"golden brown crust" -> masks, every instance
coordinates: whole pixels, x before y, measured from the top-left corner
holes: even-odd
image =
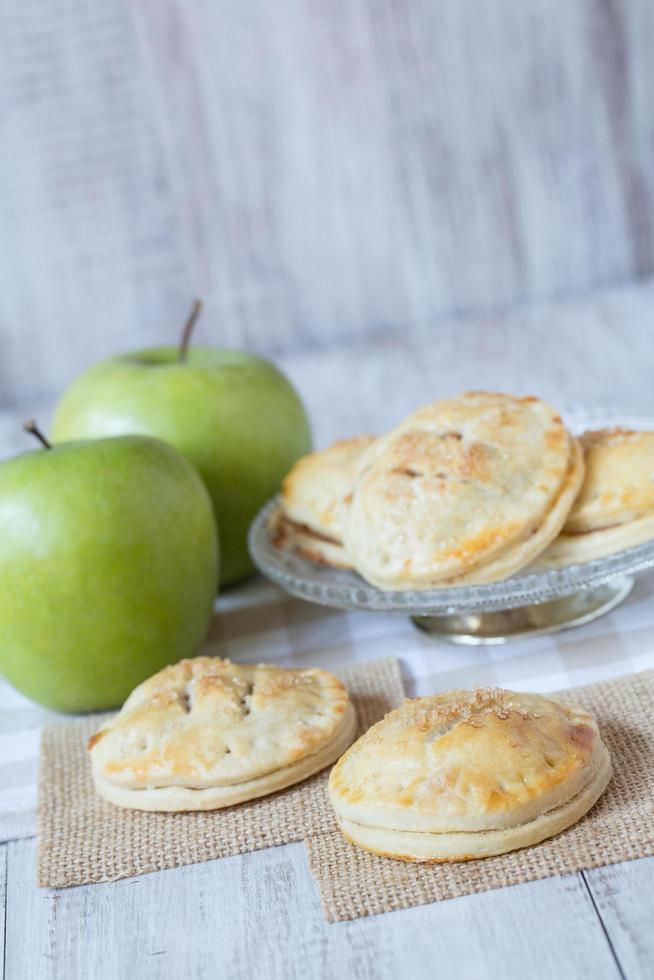
[[[550,507],[545,513],[541,524],[537,530],[526,533],[516,545],[497,559],[481,564],[447,584],[466,585],[497,581],[527,567],[558,537],[565,518],[577,494],[583,478],[583,458],[578,440],[572,438],[572,454],[568,475],[559,493],[553,500]]]
[[[338,735],[349,706],[348,694],[339,678],[321,669],[291,669],[265,665],[234,664],[220,658],[198,657],[166,668],[135,689],[115,719],[89,741],[94,776],[122,790],[134,791],[174,787],[195,790],[235,787],[298,763],[318,752]]]
[[[148,787],[136,790],[123,787],[104,778],[101,773],[94,773],[95,788],[101,797],[118,806],[147,811],[204,811],[222,808],[268,795],[305,779],[334,762],[350,744],[355,735],[357,721],[353,705],[349,703],[343,716],[342,722],[333,737],[314,752],[289,765],[266,774],[243,782],[224,786],[218,785],[197,789],[184,786]]]
[[[469,392],[457,398],[438,402],[417,411],[366,450],[359,460],[351,505],[346,520],[344,543],[356,569],[368,580],[384,589],[416,589],[467,581],[490,581],[502,578],[525,566],[559,533],[584,474],[580,450],[554,409],[534,397],[521,398],[485,392]]]
[[[403,832],[435,835],[503,831],[530,823],[576,797],[602,767],[605,751],[594,719],[582,709],[536,695],[491,689],[454,691],[406,702],[370,729],[347,751],[330,773],[329,796],[339,819],[349,824],[398,833]]]
[[[536,559],[529,570],[539,571],[581,563],[604,557],[654,539],[654,432],[638,432],[621,428],[587,431],[580,438],[585,457],[585,475],[581,489],[559,536]]]
[[[268,530],[272,543],[281,550],[291,551],[316,563],[332,567],[350,570],[353,566],[343,546],[339,541],[324,534],[312,530],[308,526],[299,524],[285,517],[280,507],[273,513],[269,520]]]
[[[355,467],[362,453],[375,440],[372,435],[367,434],[340,440],[323,450],[306,455],[297,462],[283,481],[282,488],[282,508],[284,516],[296,525],[325,536],[340,544],[342,540],[343,511],[347,505],[352,486]]]
[[[586,473],[581,489],[564,527],[565,533],[580,533],[607,528],[654,514],[654,432],[614,428],[589,431],[583,434],[580,439],[585,455]]]
[[[87,751],[91,751],[95,745],[99,743],[106,733],[105,730],[100,730],[88,738],[87,745]]]
[[[592,531],[571,534],[563,532],[541,553],[529,568],[529,572],[537,572],[589,562],[625,550],[654,539],[654,513],[626,523],[597,529]]]
[[[339,818],[338,823],[346,839],[378,855],[408,862],[436,863],[470,861],[533,845],[558,834],[578,821],[594,806],[611,779],[612,767],[608,751],[602,747],[598,765],[588,781],[576,795],[564,803],[522,824],[503,829],[446,833],[427,833],[404,831],[391,831],[359,824]]]

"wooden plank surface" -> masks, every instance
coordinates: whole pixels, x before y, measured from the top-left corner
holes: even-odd
[[[44,892],[34,888],[35,841],[9,843],[6,975],[9,980],[51,978],[175,977],[278,978],[356,978],[360,980],[391,980],[404,975],[419,980],[440,976],[464,980],[472,977],[517,980],[527,973],[535,980],[612,980],[621,974],[582,877],[574,875],[333,926],[325,924],[301,845],[294,845],[110,884]]]
[[[584,876],[612,947],[626,976],[631,980],[650,980],[654,974],[654,857],[584,872]]]

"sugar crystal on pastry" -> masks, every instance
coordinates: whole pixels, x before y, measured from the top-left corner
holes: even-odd
[[[539,399],[484,392],[470,392],[421,408],[365,450],[357,465],[351,503],[345,516],[344,545],[355,569],[371,583],[386,590],[410,590],[497,581],[527,565],[558,535],[581,484],[583,465],[580,448],[554,409]]]
[[[416,861],[462,860],[487,856],[534,844],[570,826],[591,808],[607,784],[611,773],[610,759],[593,718],[581,708],[536,695],[487,688],[474,691],[454,691],[406,702],[365,733],[342,757],[332,771],[329,784],[330,799],[345,837],[376,853]]]
[[[293,669],[267,665],[235,664],[219,658],[197,657],[163,669],[134,690],[117,716],[88,741],[95,787],[103,798],[122,806],[150,810],[181,810],[212,809],[254,798],[301,780],[334,761],[354,738],[355,714],[343,683],[333,675],[317,668]]]

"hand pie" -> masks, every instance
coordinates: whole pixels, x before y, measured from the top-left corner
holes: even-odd
[[[583,469],[581,451],[554,409],[539,399],[472,391],[454,399],[440,401],[416,411],[387,435],[375,441],[360,458],[345,526],[344,545],[357,571],[370,582],[386,590],[410,590],[496,581],[507,577],[530,563],[559,533],[581,484]]]
[[[557,567],[593,560],[639,544],[654,538],[654,432],[613,428],[586,432],[580,439],[585,457],[585,477],[578,496],[559,536],[535,561],[534,570]]]
[[[115,718],[89,740],[93,780],[99,795],[116,805],[143,810],[176,811],[217,809],[271,793],[311,776],[338,758],[355,736],[356,717],[345,688],[338,678],[320,669],[289,669],[263,665],[232,664],[229,660],[200,656],[165,668],[135,689]]]
[[[366,732],[338,762],[330,774],[329,796],[345,838],[377,854],[417,862],[458,861],[495,855],[537,843],[557,834],[577,821],[595,804],[611,777],[611,761],[593,718],[579,707],[560,704],[545,697],[496,689],[482,689],[473,691],[454,691],[406,702]]]
[[[341,440],[324,450],[309,454],[297,462],[283,481],[281,513],[274,517],[271,532],[276,544],[290,548],[311,560],[341,568],[352,568],[342,544],[343,516],[348,504],[354,478],[354,469],[362,453],[375,439],[370,434],[357,437]]]

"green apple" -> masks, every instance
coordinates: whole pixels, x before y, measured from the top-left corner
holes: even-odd
[[[311,448],[310,430],[304,407],[290,383],[271,362],[244,352],[203,347],[182,348],[164,347],[117,356],[95,365],[79,377],[65,393],[56,410],[53,425],[53,441],[136,433],[159,437],[174,446],[194,464],[204,480],[212,499],[219,531],[221,554],[221,582],[234,582],[252,570],[246,543],[248,527],[259,508],[278,490],[282,479],[294,462]]]
[[[18,456],[0,464],[0,670],[17,689],[39,703],[61,711],[77,712],[118,707],[136,685],[165,665],[196,653],[206,634],[212,611],[218,572],[218,550],[212,508],[206,489],[192,466],[168,444],[150,438],[131,436],[67,444]]]

